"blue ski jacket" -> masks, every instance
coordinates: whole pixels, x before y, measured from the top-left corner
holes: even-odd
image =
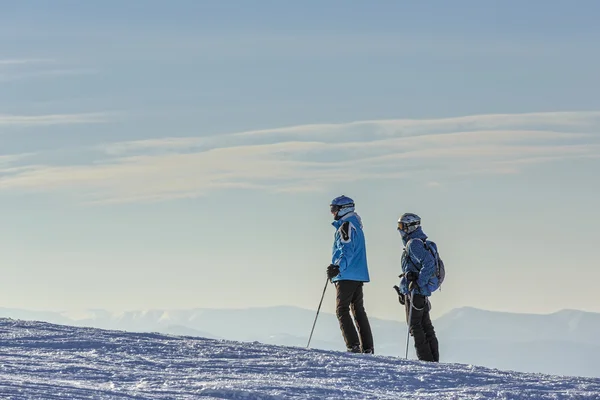
[[[436,275],[436,261],[432,253],[425,246],[424,242],[428,237],[419,226],[415,231],[402,236],[403,244],[405,245],[405,249],[402,255],[401,262],[402,271],[405,275],[409,270],[418,274],[418,278],[417,282],[419,289],[415,290],[415,294],[420,294],[426,296],[431,296],[432,290],[438,287],[438,278]],[[399,286],[402,293],[409,294],[407,278],[402,277]],[[427,244],[437,253],[437,246],[432,241]]]
[[[366,282],[370,281],[367,262],[365,238],[361,219],[359,215],[354,212],[351,212],[340,219],[331,223],[336,228],[332,250],[332,264],[340,266],[340,273],[332,279],[332,282],[347,280]]]

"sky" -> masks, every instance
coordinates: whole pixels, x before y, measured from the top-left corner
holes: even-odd
[[[402,246],[395,222],[404,211],[420,214],[424,230],[439,248],[448,272],[443,288],[432,296],[433,318],[461,306],[503,311],[547,313],[566,308],[600,312],[599,271],[595,246],[600,238],[597,199],[600,194],[600,97],[599,2],[521,1],[348,2],[210,1],[80,2],[7,1],[0,17],[0,260],[0,306],[54,311],[99,307],[116,311],[157,308],[231,308],[288,305],[316,309],[322,292],[333,239],[329,202],[341,193],[353,198],[364,223],[371,280],[364,290],[367,313],[387,319],[402,315],[392,287],[396,283]],[[330,286],[322,309],[334,310],[334,288]]]

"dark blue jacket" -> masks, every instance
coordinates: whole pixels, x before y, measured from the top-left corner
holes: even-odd
[[[402,239],[405,246],[405,251],[403,252],[401,261],[402,271],[405,275],[409,270],[418,274],[418,278],[417,282],[419,289],[415,290],[415,294],[421,294],[429,297],[438,286],[438,278],[436,275],[436,261],[431,251],[426,248],[424,242],[428,236],[423,232],[420,226],[415,231],[405,235],[402,235]],[[402,293],[409,294],[408,286],[408,282],[404,276],[400,282],[400,289]],[[431,248],[437,253],[437,247],[434,242],[430,242],[426,245]]]

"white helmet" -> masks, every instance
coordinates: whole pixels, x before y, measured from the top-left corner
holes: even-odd
[[[417,215],[413,213],[404,213],[398,220],[398,230],[406,234],[413,232],[420,226],[421,222],[421,218]]]

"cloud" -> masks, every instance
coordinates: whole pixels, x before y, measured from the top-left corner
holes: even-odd
[[[94,162],[86,164],[62,160],[60,164],[37,163],[15,164],[11,170],[0,174],[0,191],[48,191],[63,190],[84,195],[88,202],[128,202],[153,201],[200,196],[212,191],[239,188],[279,192],[324,190],[333,185],[343,182],[415,179],[435,188],[439,181],[467,174],[495,174],[518,173],[531,164],[600,156],[600,112],[571,112],[525,114],[481,115],[446,119],[360,121],[335,124],[304,125],[211,136],[177,137],[108,143],[102,146],[79,150],[77,156],[87,153]]]
[[[0,114],[0,126],[42,126],[55,125],[78,124],[87,124],[108,122],[110,114],[100,112],[98,113],[59,114],[39,115],[32,115],[28,116],[22,115],[6,115]]]
[[[59,62],[53,59],[34,58],[24,59],[0,59],[0,82],[10,82],[30,79],[35,78],[60,77],[66,76],[94,74],[100,72],[96,69],[92,68],[85,68],[61,65]]]
[[[3,165],[8,165],[16,162],[26,157],[31,156],[35,153],[22,153],[24,154],[4,155],[0,155],[0,167]]]
[[[379,141],[383,139],[429,136],[429,141],[452,140],[482,140],[488,142],[494,135],[500,140],[513,140],[517,136],[526,135],[531,138],[572,138],[576,135],[590,134],[589,129],[600,126],[600,112],[564,112],[559,113],[504,114],[481,115],[451,118],[414,120],[410,119],[394,120],[376,120],[331,124],[311,124],[270,129],[247,131],[227,135],[177,138],[175,137],[114,143],[105,146],[106,150],[114,153],[125,152],[134,152],[140,149],[154,149],[167,148],[173,150],[180,148],[190,148],[267,143],[295,140],[306,141],[314,141],[333,144],[340,143],[340,137],[344,143],[384,143]],[[442,134],[463,134],[445,139]]]
[[[16,72],[0,74],[0,82],[9,82],[34,78],[54,77],[58,77],[80,75],[86,75],[95,74],[99,72],[98,70],[89,68],[58,68],[54,69],[50,69],[22,72]]]
[[[38,58],[27,58],[25,59],[0,59],[0,66],[19,65],[41,64],[46,63],[52,63],[56,61],[52,59]]]

